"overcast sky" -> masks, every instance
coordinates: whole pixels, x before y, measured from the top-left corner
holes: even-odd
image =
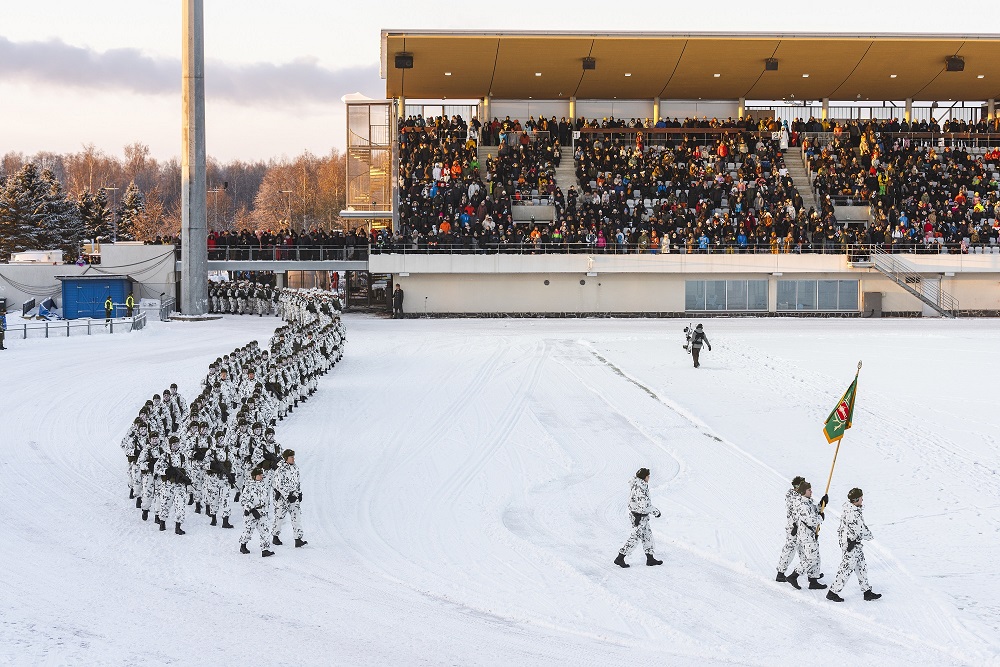
[[[491,12],[489,2],[466,5],[378,0],[359,2],[320,0],[205,0],[208,153],[223,160],[292,156],[306,149],[322,154],[345,145],[343,94],[358,92],[381,99],[385,85],[378,75],[380,29],[472,29],[827,32],[1000,32],[1000,3],[965,4],[963,11],[941,13],[941,3],[848,1],[832,3],[775,2],[762,5],[732,0],[685,3],[639,0],[628,3],[628,11],[606,11],[614,3],[589,1],[507,4]],[[112,154],[136,140],[149,144],[156,158],[180,155],[180,44],[181,0],[42,0],[32,3],[3,0],[3,17],[0,21],[0,152],[75,151],[89,142]]]

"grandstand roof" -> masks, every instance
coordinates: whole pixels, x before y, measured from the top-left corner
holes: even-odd
[[[386,82],[386,97],[404,96],[413,99],[472,99],[491,95],[500,99],[556,99],[574,97],[582,99],[769,99],[896,100],[983,100],[1000,97],[1000,35],[689,33],[525,32],[382,30],[381,73]],[[413,69],[395,69],[394,55],[403,52],[413,54]],[[965,59],[964,72],[946,71],[946,58],[955,54]],[[764,60],[775,57],[779,63],[778,71],[765,71]],[[596,58],[596,69],[583,71],[582,58]]]

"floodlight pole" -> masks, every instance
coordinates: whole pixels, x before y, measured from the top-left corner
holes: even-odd
[[[183,27],[182,72],[182,194],[181,311],[186,315],[201,315],[208,311],[207,287],[207,220],[204,55],[204,23],[203,0],[182,0]]]

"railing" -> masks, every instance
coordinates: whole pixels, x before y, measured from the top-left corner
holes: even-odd
[[[170,314],[176,310],[176,300],[171,297],[161,299],[159,313],[159,317],[160,321],[168,321]]]
[[[935,280],[925,281],[921,275],[915,271],[897,255],[891,255],[886,253],[876,245],[870,248],[870,260],[877,270],[891,278],[898,284],[941,312],[953,316],[959,312],[959,301],[946,292],[941,290],[939,282]]]
[[[142,330],[147,324],[147,319],[145,313],[141,313],[131,318],[114,318],[110,320],[90,319],[48,321],[30,324],[26,322],[16,325],[8,326],[5,335],[21,334],[21,339],[36,338],[65,337],[85,334],[90,335],[107,333],[111,334],[118,333],[123,333]]]
[[[756,243],[749,240],[746,244],[723,242],[710,242],[702,248],[696,240],[691,248],[686,245],[654,248],[636,243],[616,243],[612,241],[601,247],[596,243],[578,242],[549,242],[517,241],[504,244],[492,243],[476,243],[428,244],[425,239],[418,244],[394,244],[372,249],[372,254],[408,254],[412,255],[457,254],[495,255],[500,254],[602,254],[615,255],[648,254],[818,254],[847,255],[852,258],[859,255],[867,256],[877,251],[886,254],[932,255],[945,254],[961,255],[1000,254],[1000,245],[986,245],[968,246],[961,244],[899,242],[887,244],[866,244],[826,243],[822,241],[801,246],[794,244],[785,245],[784,239],[778,239],[776,247],[769,243]]]
[[[300,246],[261,247],[257,246],[232,246],[208,248],[208,261],[364,261],[368,259],[368,245],[362,246]],[[178,258],[180,257],[180,249],[178,249]]]
[[[546,131],[514,131],[512,130],[504,132],[502,129],[498,134],[498,139],[502,135],[508,146],[519,146],[522,142],[522,137],[527,137],[527,143],[536,143],[540,141],[544,143],[548,143],[550,136],[550,132]]]

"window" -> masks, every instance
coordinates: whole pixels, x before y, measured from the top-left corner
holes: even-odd
[[[767,280],[687,280],[685,284],[685,310],[690,311],[766,311],[768,306]]]
[[[858,300],[859,280],[780,280],[777,286],[777,311],[820,311],[855,312],[859,309]]]

